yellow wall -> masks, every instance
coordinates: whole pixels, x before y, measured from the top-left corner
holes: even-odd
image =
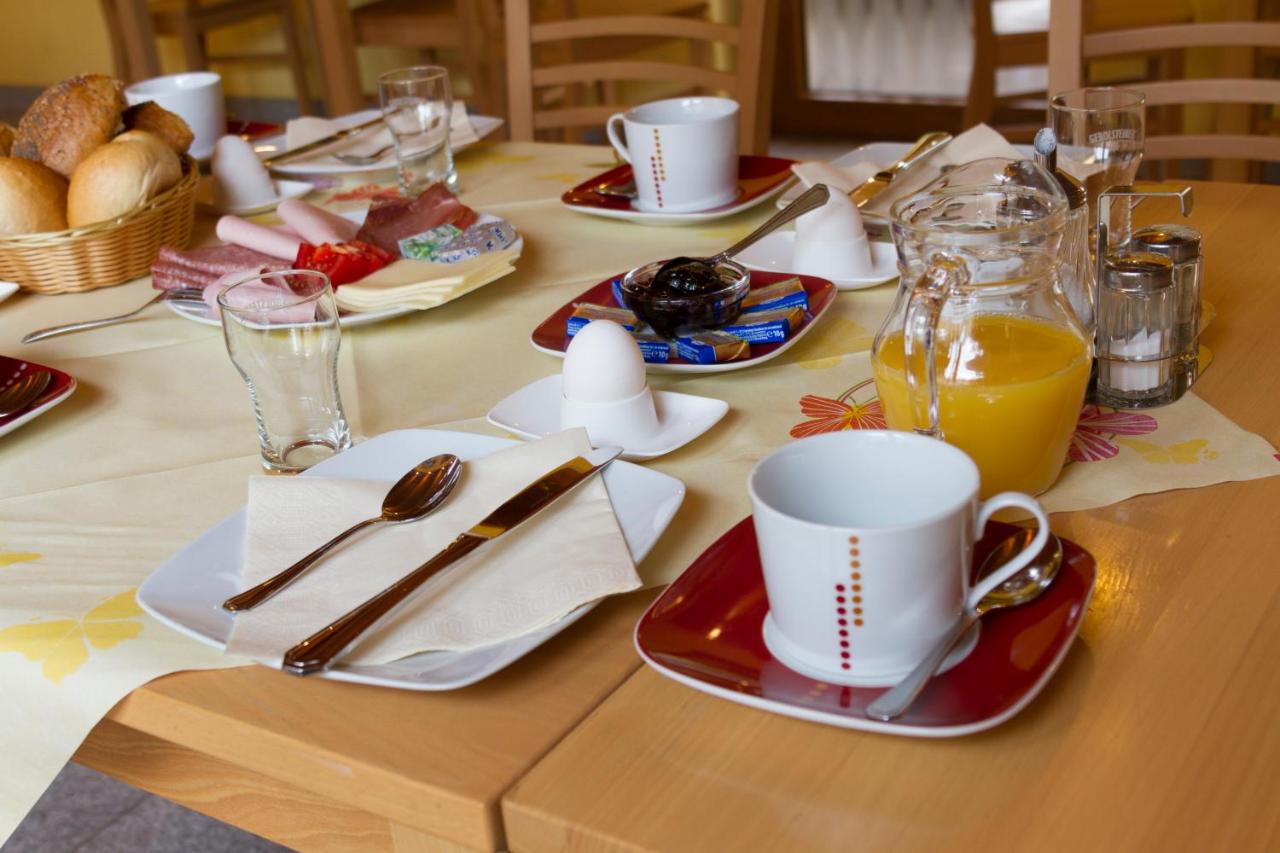
[[[109,73],[113,71],[110,44],[97,0],[0,0],[0,18],[5,22],[0,28],[0,85],[34,86],[45,85],[80,72],[96,72]]]

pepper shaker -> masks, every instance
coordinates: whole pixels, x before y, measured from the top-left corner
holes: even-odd
[[[1203,266],[1201,249],[1202,237],[1196,229],[1180,225],[1157,225],[1144,228],[1134,233],[1129,245],[1134,251],[1149,252],[1169,258],[1173,265],[1174,285],[1177,291],[1176,299],[1175,344],[1178,351],[1174,373],[1175,389],[1174,398],[1180,397],[1195,381],[1198,371],[1199,336]]]

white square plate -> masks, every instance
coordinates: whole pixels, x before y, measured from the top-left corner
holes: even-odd
[[[225,649],[234,618],[220,608],[222,601],[240,591],[247,510],[242,508],[195,540],[152,573],[140,587],[136,599],[148,613],[171,628],[215,648]],[[515,639],[475,650],[426,652],[381,665],[339,666],[319,676],[336,680],[422,691],[452,690],[472,684],[507,666],[581,618],[599,602],[590,602],[577,608],[555,624]],[[380,435],[311,468],[301,476],[311,475],[392,482],[423,459],[439,453],[454,453],[465,462],[518,443],[485,435],[436,430],[400,430]],[[601,472],[621,529],[634,561],[639,564],[659,538],[684,499],[685,487],[678,479],[619,460]]]

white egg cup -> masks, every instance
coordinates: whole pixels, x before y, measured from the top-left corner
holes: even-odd
[[[893,244],[868,240],[867,245],[870,261],[870,268],[865,275],[847,276],[832,276],[820,271],[802,267],[797,261],[795,251],[796,231],[774,231],[736,256],[735,260],[749,269],[773,272],[812,275],[828,279],[840,290],[859,290],[877,286],[892,281],[898,277],[897,256]]]
[[[727,402],[716,399],[646,388],[640,393],[625,401],[601,404],[581,403],[566,400],[563,393],[563,377],[557,373],[527,385],[500,401],[486,416],[489,423],[525,439],[537,439],[571,426],[585,426],[593,444],[610,443],[623,447],[622,459],[633,460],[652,459],[678,449],[704,433],[722,419],[729,409]],[[650,424],[646,433],[636,426]],[[592,428],[604,428],[603,436]]]
[[[605,402],[586,402],[571,399],[560,393],[560,425],[562,429],[584,427],[593,446],[613,445],[627,447],[641,443],[658,430],[658,420],[652,390],[646,385],[640,392],[626,400]]]

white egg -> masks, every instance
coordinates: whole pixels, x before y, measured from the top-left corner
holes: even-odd
[[[851,278],[868,274],[873,267],[868,240],[860,213],[849,197],[844,193],[832,192],[827,203],[797,220],[792,265],[796,272],[830,278]]]
[[[211,170],[214,182],[215,205],[224,209],[247,207],[268,203],[277,196],[276,188],[269,174],[249,143],[237,136],[225,135],[216,142],[212,155]]]
[[[563,393],[566,399],[584,403],[609,403],[630,399],[644,390],[647,384],[644,361],[638,346],[628,331],[616,323],[605,320],[596,320],[588,324],[574,336],[567,349],[563,369]]]

